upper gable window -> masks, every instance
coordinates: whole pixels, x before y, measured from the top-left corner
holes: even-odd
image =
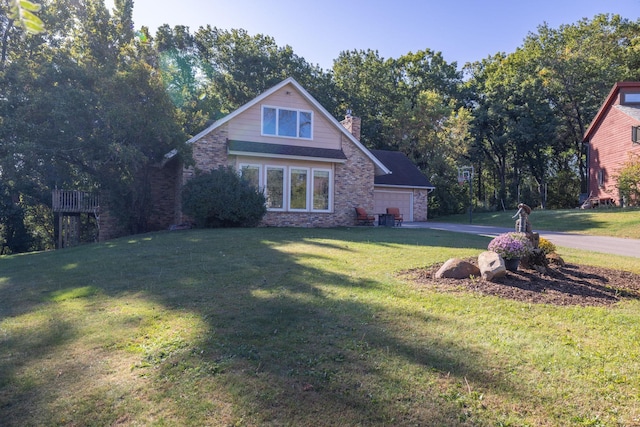
[[[269,135],[294,138],[312,139],[312,119],[313,115],[311,111],[286,109],[275,107],[263,106],[262,111],[262,135]]]
[[[623,96],[623,103],[626,104],[639,104],[640,102],[640,93],[625,93]]]

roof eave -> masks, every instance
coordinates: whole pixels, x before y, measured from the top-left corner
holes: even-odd
[[[635,87],[640,88],[640,82],[622,81],[624,82],[616,82],[613,86],[601,107],[589,125],[586,131],[582,140],[583,143],[587,143],[591,138],[597,127],[598,123],[602,120],[604,116],[606,111],[610,108],[614,101],[620,89],[623,88]]]
[[[393,173],[381,162],[356,138],[334,117],[305,89],[293,78],[289,77],[256,97],[224,117],[218,120],[202,131],[188,140],[187,143],[193,143],[209,133],[263,100],[283,87],[289,84],[293,85],[305,99],[317,109],[344,135],[353,143],[374,163],[377,175],[384,175]],[[172,154],[168,152],[169,158],[173,157],[177,152]]]
[[[374,184],[374,187],[388,187],[397,188],[418,189],[422,189],[433,190],[436,188],[433,186],[429,186],[409,185],[404,185],[384,184]]]
[[[239,151],[233,150],[229,150],[228,153],[230,155],[234,155],[246,157],[276,158],[299,160],[313,161],[329,163],[344,163],[347,161],[345,159],[341,159],[321,157],[305,156],[295,155],[277,154],[258,152]]]

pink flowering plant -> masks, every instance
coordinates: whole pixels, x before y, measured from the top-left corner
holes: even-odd
[[[488,250],[498,253],[503,259],[518,259],[529,255],[533,250],[533,245],[525,233],[515,232],[510,232],[501,234],[494,238],[488,245]]]

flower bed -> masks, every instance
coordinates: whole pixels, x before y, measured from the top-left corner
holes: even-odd
[[[533,245],[525,233],[513,232],[501,234],[494,238],[488,245],[488,250],[498,253],[503,259],[519,259],[529,255],[533,250]]]

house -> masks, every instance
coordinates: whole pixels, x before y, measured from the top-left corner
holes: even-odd
[[[640,126],[640,82],[619,82],[615,84],[584,135],[583,142],[587,150],[588,195],[592,204],[623,204],[617,188],[616,176],[623,165],[628,159],[629,153],[640,154],[640,134],[638,130]]]
[[[208,127],[188,141],[192,148],[193,166],[182,168],[175,152],[169,154],[158,172],[158,196],[165,194],[164,208],[156,211],[172,215],[171,224],[183,222],[179,204],[179,188],[198,171],[208,171],[224,166],[231,166],[264,190],[267,197],[267,212],[262,222],[266,226],[332,227],[355,225],[355,207],[361,207],[374,214],[384,213],[387,207],[399,207],[406,221],[427,221],[428,193],[434,188],[412,162],[400,152],[369,151],[360,141],[360,119],[349,114],[340,123],[293,78],[288,78]],[[179,185],[171,184],[171,176],[178,174]]]
[[[380,150],[371,150],[375,157],[379,159],[392,173],[384,175],[379,175],[374,178],[374,212],[385,212],[386,207],[398,207],[405,221],[427,221],[428,194],[435,189],[426,177],[404,153],[396,151]]]

